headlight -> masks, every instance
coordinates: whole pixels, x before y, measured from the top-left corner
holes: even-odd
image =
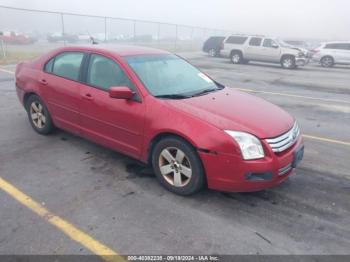
[[[300,51],[297,56],[300,57],[305,57],[305,54],[304,53]]]
[[[239,146],[244,160],[248,160],[259,159],[264,157],[264,152],[263,148],[259,139],[252,135],[244,132],[225,130],[225,132],[229,135],[237,142]]]

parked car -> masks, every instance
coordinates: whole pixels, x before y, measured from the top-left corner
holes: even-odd
[[[13,44],[22,45],[31,44],[35,42],[35,39],[23,34],[14,32],[12,31],[4,31],[0,36],[0,40],[7,44]]]
[[[299,49],[291,46],[285,43],[281,40],[277,38],[258,36],[233,35],[228,37],[224,40],[224,46],[220,53],[223,56],[229,57],[234,64],[246,63],[250,61],[257,61],[275,63],[280,63],[283,68],[293,69],[299,66],[303,66],[307,64],[308,60],[304,53]]]
[[[208,53],[210,57],[220,56],[220,52],[223,47],[223,42],[225,39],[225,37],[223,36],[211,36],[213,37],[209,37],[204,43],[202,48],[203,52],[204,52]]]
[[[55,33],[53,33],[48,35],[47,38],[48,42],[52,43],[61,42],[65,41],[69,43],[74,43],[79,41],[79,37],[77,35],[65,33],[64,34],[59,32]]]
[[[329,42],[321,44],[318,48],[312,50],[313,54],[312,60],[320,64],[324,67],[332,67],[337,64],[344,65],[350,65],[350,41],[344,42],[339,42]]]
[[[63,129],[152,165],[157,178],[164,187],[173,192],[183,195],[193,194],[206,185],[210,188],[223,191],[255,191],[274,186],[287,179],[303,157],[303,142],[299,127],[294,118],[279,107],[252,95],[221,85],[181,58],[168,52],[155,49],[132,46],[106,47],[100,46],[67,47],[54,50],[31,62],[20,63],[16,69],[16,88],[19,99],[28,113],[29,120],[34,130],[40,134],[47,135],[57,127]]]

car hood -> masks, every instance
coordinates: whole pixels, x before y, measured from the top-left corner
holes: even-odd
[[[226,89],[204,95],[187,99],[175,100],[166,100],[166,103],[180,111],[184,112],[209,123],[222,130],[231,130],[247,132],[252,134],[262,139],[274,137],[278,136],[292,128],[294,121],[293,117],[279,107],[253,95],[238,91],[232,88],[224,88]]]

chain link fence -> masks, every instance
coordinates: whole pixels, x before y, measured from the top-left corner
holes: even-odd
[[[54,48],[65,45],[86,44],[90,44],[92,40],[99,43],[116,44],[127,44],[147,46],[168,50],[173,52],[194,51],[199,51],[203,43],[209,36],[218,35],[226,35],[231,33],[225,30],[197,27],[184,25],[138,20],[119,18],[56,12],[0,6],[0,32],[2,32],[2,37],[0,34],[0,47],[2,51],[0,55],[0,61],[6,59],[7,63],[18,58],[24,59],[30,58]]]

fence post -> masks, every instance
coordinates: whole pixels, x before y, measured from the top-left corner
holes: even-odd
[[[104,24],[105,38],[105,42],[107,42],[107,17],[104,17]]]
[[[158,24],[157,33],[157,37],[158,49],[160,46],[160,23],[156,23]]]
[[[193,35],[194,37],[194,27],[191,27],[191,50],[193,50],[194,42]]]
[[[6,59],[7,55],[6,57],[6,53],[3,39],[1,39],[0,42],[2,53],[4,59]]]
[[[134,41],[133,41],[135,45],[136,43],[136,20],[134,20],[133,29],[133,35]]]
[[[65,32],[64,19],[64,15],[65,14],[61,13],[61,19],[62,33],[63,38],[65,34]],[[64,37],[63,39],[65,40],[63,40],[64,46],[66,45],[66,41]]]
[[[178,33],[178,26],[176,23],[175,28],[175,50],[174,50],[176,53],[177,47]]]

